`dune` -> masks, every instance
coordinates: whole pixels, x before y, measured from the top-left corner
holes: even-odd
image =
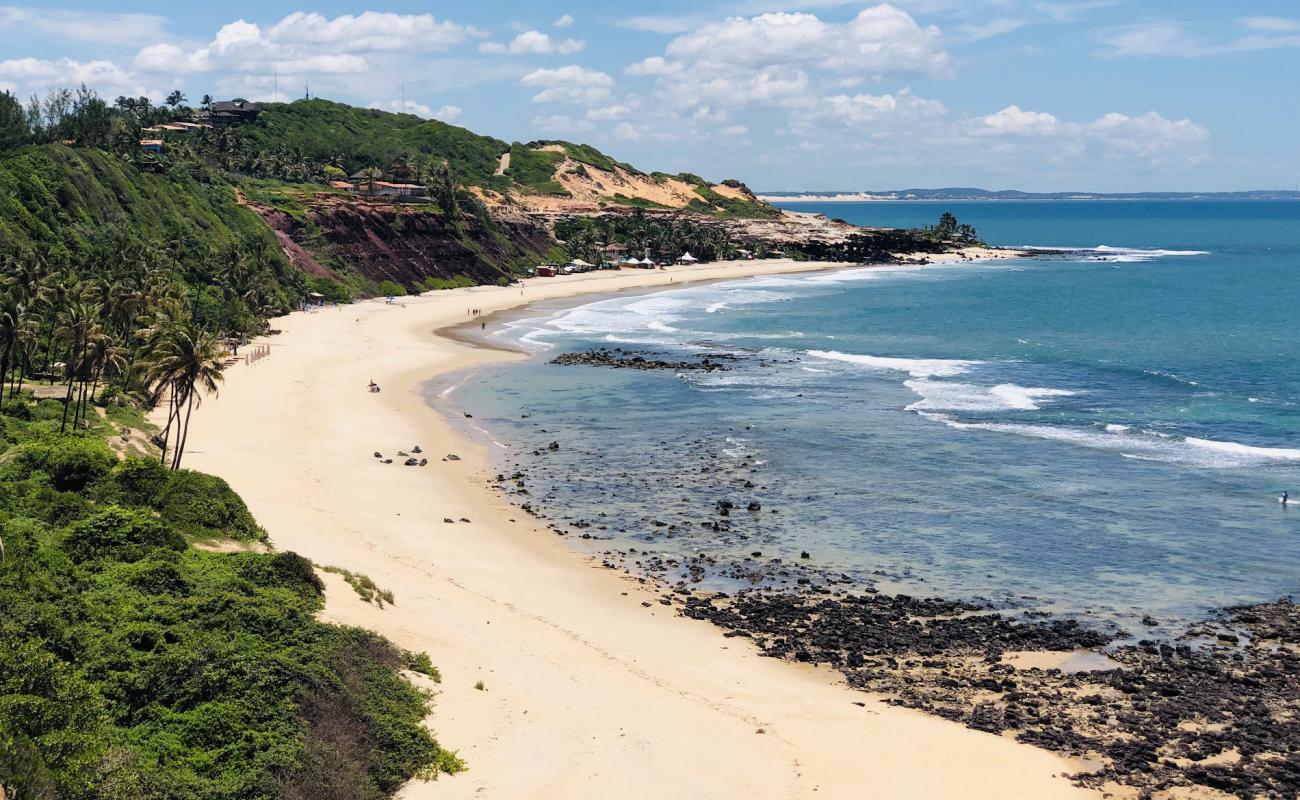
[[[849,689],[832,673],[760,657],[744,639],[727,639],[710,624],[679,618],[636,578],[608,569],[576,552],[491,490],[491,454],[459,433],[451,421],[428,405],[420,386],[437,375],[519,357],[435,334],[440,329],[467,322],[470,307],[492,312],[532,302],[586,293],[842,266],[773,260],[528,280],[524,287],[478,287],[295,314],[272,321],[283,333],[258,340],[270,346],[270,357],[230,368],[219,396],[206,398],[194,414],[185,466],[223,476],[244,497],[278,549],[297,551],[315,562],[363,573],[396,596],[383,610],[363,602],[337,576],[327,575],[326,619],[375,629],[406,649],[427,651],[442,671],[430,724],[444,745],[458,751],[470,768],[457,776],[406,785],[400,798],[1035,798],[1096,797],[1067,781],[1072,764],[1043,750],[896,707]],[[380,463],[373,451],[390,456],[419,444],[430,463],[424,468]],[[366,391],[372,378],[383,392]]]

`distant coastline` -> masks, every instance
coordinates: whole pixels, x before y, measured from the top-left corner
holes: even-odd
[[[1079,192],[1040,193],[1011,190],[995,191],[975,188],[941,188],[937,189],[908,189],[884,191],[816,191],[794,192],[778,191],[762,192],[757,195],[760,200],[770,203],[853,202],[944,201],[1150,201],[1154,200],[1167,201],[1221,201],[1300,200],[1300,191],[1284,190],[1256,190],[1237,192],[1175,192],[1119,193]]]

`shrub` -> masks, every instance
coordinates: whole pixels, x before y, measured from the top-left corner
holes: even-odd
[[[283,584],[302,586],[317,595],[323,594],[324,586],[309,560],[293,552],[276,553],[270,560],[270,566],[279,582]]]
[[[150,595],[169,594],[180,595],[189,594],[190,582],[179,565],[171,561],[147,558],[129,566],[130,570],[126,575],[127,583],[142,593]]]
[[[184,538],[147,513],[117,506],[110,507],[70,527],[62,544],[63,548],[75,562],[82,562],[100,558],[111,558],[118,561],[136,562],[159,550],[181,552],[187,548]]]
[[[46,441],[33,441],[14,448],[8,456],[19,472],[11,476],[17,479],[24,479],[38,472],[47,474],[54,488],[66,491],[80,491],[108,472],[115,462],[112,452],[102,440],[72,436],[56,438]]]
[[[441,683],[442,678],[439,669],[433,664],[429,655],[425,652],[403,651],[406,668],[412,671],[428,676],[436,683]]]
[[[378,283],[375,290],[377,295],[395,296],[403,296],[407,294],[406,289],[401,285],[389,280],[383,280]]]
[[[187,535],[211,538],[230,538],[243,541],[265,540],[265,532],[259,527],[243,501],[230,487],[226,481],[218,477],[188,470],[178,470],[171,473],[166,484],[155,497],[154,504],[165,520]]]
[[[125,505],[142,506],[151,506],[167,484],[172,474],[170,470],[154,458],[133,457],[123,460],[112,468],[110,479],[116,489],[119,502]]]

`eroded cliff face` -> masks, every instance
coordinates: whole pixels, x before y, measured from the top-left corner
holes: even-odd
[[[441,214],[426,207],[413,207],[357,201],[341,202],[333,200],[307,203],[304,213],[293,214],[281,209],[252,205],[277,235],[290,259],[308,275],[335,278],[349,284],[391,281],[413,291],[423,288],[430,278],[448,281],[463,277],[477,284],[494,283],[544,259],[556,243],[545,226],[524,215],[505,211],[462,216],[457,225],[446,224]]]

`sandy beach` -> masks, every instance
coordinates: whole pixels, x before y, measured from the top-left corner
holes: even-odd
[[[1052,753],[873,700],[844,686],[838,675],[757,656],[745,639],[727,638],[707,623],[679,618],[634,578],[605,569],[578,554],[490,489],[490,454],[458,434],[422,397],[419,386],[440,374],[519,356],[435,334],[468,321],[471,307],[488,313],[585,293],[686,285],[691,282],[845,266],[802,262],[750,261],[653,271],[609,272],[529,280],[523,287],[477,287],[295,314],[271,321],[282,333],[257,341],[270,346],[270,357],[230,369],[218,397],[208,397],[194,414],[185,466],[223,476],[243,496],[277,548],[368,575],[395,595],[395,605],[381,609],[365,604],[337,575],[327,574],[327,619],[376,629],[404,648],[427,651],[442,672],[430,723],[444,746],[457,750],[470,767],[463,775],[406,786],[403,798],[1053,798],[1098,796],[1061,777],[1076,768]],[[396,453],[419,444],[431,462],[425,468],[405,467]],[[371,455],[378,450],[397,462],[385,465]],[[383,388],[377,395],[366,390],[371,379]]]

